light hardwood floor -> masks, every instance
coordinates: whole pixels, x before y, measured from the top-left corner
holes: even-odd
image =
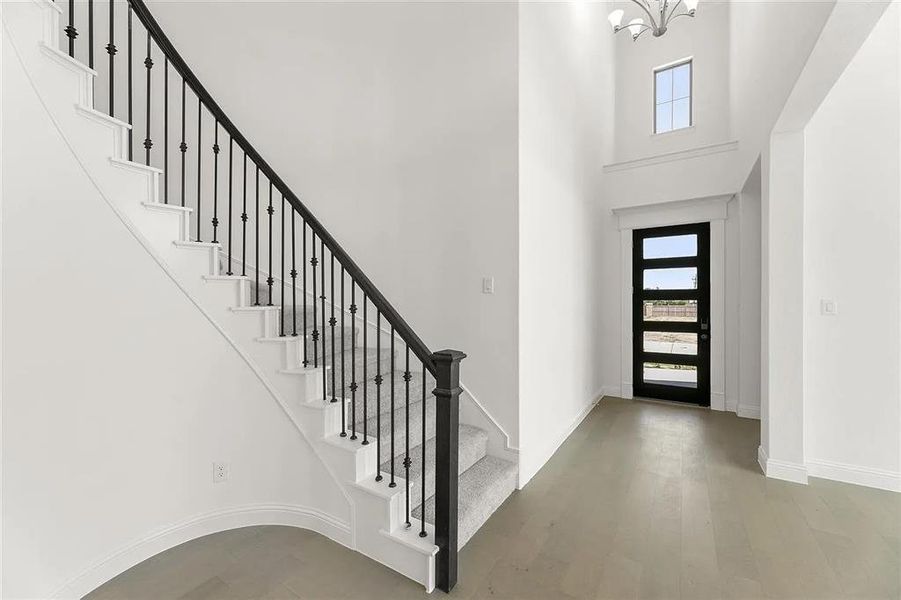
[[[815,479],[807,487],[763,478],[756,463],[760,422],[700,409],[649,402],[605,398],[525,489],[514,494],[460,553],[460,580],[451,598],[686,598],[901,598],[901,495]],[[91,600],[123,599],[342,598],[378,599],[427,598],[422,588],[370,560],[314,533],[282,527],[254,527],[207,536],[153,557],[91,593]]]

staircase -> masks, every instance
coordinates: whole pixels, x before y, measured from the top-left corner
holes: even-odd
[[[482,429],[462,423],[459,427],[459,452],[458,456],[459,494],[458,548],[462,548],[516,487],[518,471],[514,463],[488,454],[488,433]],[[434,431],[435,404],[422,401],[423,384],[421,377],[410,380],[409,405],[406,394],[400,396],[393,411],[397,437],[405,437],[406,430],[414,433],[422,430],[424,406],[426,431]],[[435,461],[413,460],[408,477],[412,517],[421,520],[424,509],[426,523],[434,525]],[[359,419],[347,427],[350,434],[362,440],[363,431],[368,432],[370,438],[391,439],[391,405],[385,403],[378,412],[376,404],[368,403],[366,413],[359,411]],[[396,390],[403,390],[405,370],[393,367],[400,364],[397,354],[389,349],[379,351],[368,349],[365,364],[368,373],[384,372],[382,386],[389,387],[392,376]],[[354,354],[357,378],[363,378],[363,348],[357,344],[359,335],[351,326],[344,326],[342,334],[347,350],[341,354],[338,341],[339,357],[344,356],[344,365],[351,365],[350,353]],[[289,306],[285,312],[287,328],[291,331],[295,318],[298,324],[298,334],[310,339],[315,328],[311,307],[306,310],[306,330],[302,327],[304,315],[299,313],[295,316]],[[392,456],[397,467],[405,453],[405,446],[397,445],[392,453],[390,446],[383,443],[379,456],[382,475],[390,474]],[[436,439],[432,436],[410,449],[408,455],[414,458],[424,456],[435,457]],[[261,285],[251,289],[251,298],[263,305],[268,301],[268,288]],[[367,378],[367,398],[376,398],[378,387],[372,378]],[[328,374],[325,379],[326,396],[331,397],[333,391],[331,380]],[[333,362],[327,349],[323,363],[330,372]],[[434,379],[427,376],[425,391],[434,388]]]
[[[208,94],[140,0],[106,3],[33,0],[4,6],[3,23],[38,95],[63,137],[114,211],[151,254],[254,370],[351,499],[353,514],[350,546],[431,589],[450,591],[456,580],[456,554],[515,489],[518,471],[515,462],[489,453],[491,430],[460,421],[459,351],[431,352],[339,244],[280,179]]]

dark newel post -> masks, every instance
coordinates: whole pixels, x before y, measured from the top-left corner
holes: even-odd
[[[445,592],[450,592],[457,580],[458,536],[458,472],[459,396],[461,392],[459,373],[460,363],[467,355],[455,350],[442,350],[431,355],[437,369],[435,394],[436,400],[436,459],[435,512],[435,542],[439,549],[437,557],[436,571],[437,587]]]

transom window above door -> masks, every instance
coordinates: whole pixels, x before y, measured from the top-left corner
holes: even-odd
[[[654,133],[658,134],[690,127],[693,123],[692,110],[692,62],[690,58],[677,63],[657,68],[654,72],[655,83],[654,87],[655,101]]]

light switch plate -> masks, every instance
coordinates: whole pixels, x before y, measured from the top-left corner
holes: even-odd
[[[495,282],[493,277],[484,277],[482,283],[482,294],[493,294],[495,290]]]
[[[830,299],[821,299],[820,305],[821,307],[821,314],[824,316],[834,316],[838,314],[837,304],[834,300]]]

